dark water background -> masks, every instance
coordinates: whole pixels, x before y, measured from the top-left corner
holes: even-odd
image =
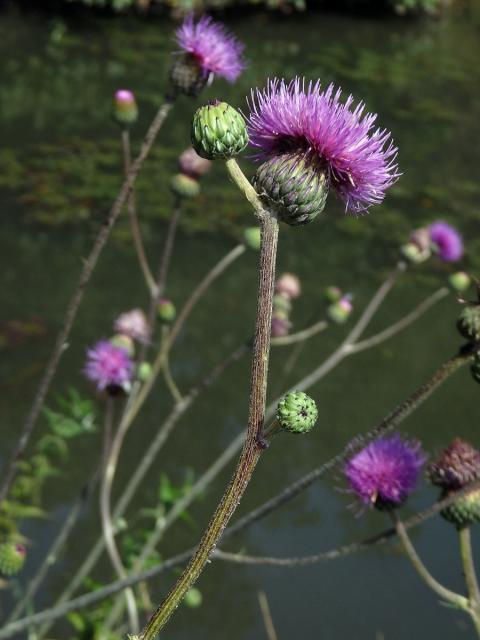
[[[11,11],[0,14],[0,116],[1,120],[0,179],[2,206],[0,309],[3,321],[40,319],[47,334],[3,346],[1,361],[2,456],[11,449],[30,403],[81,264],[98,225],[119,184],[120,152],[118,132],[109,119],[111,95],[120,86],[135,90],[142,116],[132,135],[137,145],[163,94],[174,26],[166,20],[63,18]],[[234,88],[217,80],[201,100],[218,96],[244,108],[244,95],[270,75],[320,77],[367,101],[368,109],[380,113],[380,123],[394,131],[403,177],[382,206],[361,219],[343,218],[341,205],[330,198],[327,215],[306,230],[282,228],[278,269],[297,272],[305,292],[294,308],[295,328],[303,328],[320,305],[322,287],[334,283],[354,293],[357,315],[397,260],[397,248],[412,228],[442,217],[457,225],[465,237],[469,253],[462,266],[478,272],[480,243],[479,210],[480,16],[474,13],[454,14],[443,20],[415,22],[314,13],[286,18],[265,14],[232,17],[226,22],[246,43],[251,66]],[[205,602],[198,610],[181,609],[164,635],[172,640],[265,638],[255,592],[267,592],[279,639],[344,640],[469,639],[475,636],[465,615],[440,606],[394,544],[359,556],[294,570],[211,563],[199,583]],[[353,435],[371,427],[457,349],[459,341],[453,325],[458,309],[452,296],[435,307],[415,325],[382,346],[346,360],[310,392],[318,401],[320,417],[316,434],[303,440],[279,439],[264,458],[239,510],[242,514],[338,451]],[[383,514],[369,513],[357,520],[348,508],[352,498],[338,491],[343,479],[330,476],[228,546],[255,554],[294,555],[313,553],[375,533],[389,524]],[[246,417],[249,369],[248,358],[232,368],[181,420],[137,500],[136,508],[153,503],[160,471],[180,484],[188,467],[200,474],[243,427]],[[196,310],[172,357],[173,374],[184,391],[252,331],[256,282],[256,256],[249,251],[221,279]],[[201,275],[234,245],[242,225],[253,223],[250,211],[218,165],[205,180],[199,200],[188,207],[176,246],[167,294],[180,305]],[[54,387],[61,394],[69,384],[91,393],[81,374],[85,347],[110,332],[113,318],[122,310],[147,303],[124,219],[101,259],[86,296]],[[159,256],[172,203],[166,184],[176,168],[176,157],[188,144],[190,118],[196,103],[184,99],[172,114],[138,183],[138,205],[152,262]],[[433,454],[457,435],[479,441],[478,388],[464,369],[403,425]],[[24,580],[39,564],[72,499],[92,469],[100,444],[100,436],[77,443],[62,477],[49,483],[44,499],[52,517],[26,523],[23,532],[33,540]],[[434,575],[454,589],[463,589],[454,530],[438,518],[412,533],[417,548]],[[374,322],[371,331],[393,322],[444,282],[450,270],[433,261],[402,277]],[[161,387],[129,433],[115,489],[122,487],[170,406],[166,391]],[[48,605],[84,556],[99,530],[95,504],[36,602],[37,610]],[[197,541],[228,477],[228,470],[192,509],[194,528],[179,521],[161,545],[164,558]],[[310,341],[288,382],[293,383],[318,364],[335,348],[347,329],[334,328]],[[436,493],[424,482],[405,510],[422,508],[435,500]],[[165,574],[151,584],[156,599],[168,589],[175,576]],[[276,350],[272,358],[272,387],[286,353]],[[99,582],[112,579],[106,559],[94,573]],[[71,628],[63,624],[52,637],[71,638]],[[478,531],[473,541],[480,555]]]

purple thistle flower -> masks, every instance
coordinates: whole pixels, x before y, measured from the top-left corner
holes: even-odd
[[[392,508],[401,504],[415,488],[419,471],[427,458],[422,451],[419,443],[413,443],[403,440],[398,434],[388,437],[382,437],[372,442],[350,459],[345,466],[344,472],[352,490],[365,505],[373,505],[380,509],[385,508]]]
[[[176,39],[180,47],[195,58],[205,75],[216,74],[221,76],[233,83],[238,77],[246,66],[242,55],[244,45],[228,32],[223,24],[215,22],[209,16],[204,16],[195,24],[193,14],[189,14],[176,32]]]
[[[249,107],[248,127],[251,144],[259,149],[255,157],[260,162],[289,152],[308,158],[313,165],[326,172],[330,183],[345,203],[347,208],[356,213],[365,211],[372,205],[382,202],[387,189],[394,184],[399,176],[396,161],[397,151],[387,130],[373,129],[377,115],[364,112],[365,106],[362,101],[353,109],[354,98],[350,95],[344,103],[340,103],[341,89],[336,90],[332,84],[322,93],[320,81],[306,85],[305,80],[297,77],[289,83],[277,79],[269,80],[266,89],[253,91]]]
[[[84,372],[88,379],[97,384],[97,390],[102,391],[110,387],[123,389],[128,388],[133,376],[134,366],[127,352],[122,348],[114,346],[108,340],[100,340],[94,347],[87,350],[87,359]]]
[[[464,250],[462,238],[456,229],[444,221],[436,221],[429,227],[430,239],[433,244],[436,248],[439,256],[443,261],[452,262],[459,260],[463,255]]]

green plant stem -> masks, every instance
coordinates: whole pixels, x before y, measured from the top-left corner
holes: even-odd
[[[418,555],[396,510],[392,510],[390,513],[395,529],[407,556],[417,573],[427,586],[445,601],[468,612],[469,606],[469,602],[467,598],[446,588],[433,577],[423,563]]]
[[[125,433],[128,428],[123,421],[113,439],[111,433],[113,422],[113,398],[107,397],[104,440],[104,459],[100,491],[100,510],[103,536],[105,541],[105,545],[113,567],[117,575],[121,579],[125,578],[127,574],[123,565],[115,540],[114,528],[111,515],[111,491],[119,454]],[[138,612],[133,591],[130,587],[124,592],[129,616],[130,630],[134,633],[138,632],[139,626]]]
[[[133,241],[140,267],[150,294],[154,296],[156,289],[156,284],[149,265],[144,246],[136,208],[134,189],[132,189],[129,194],[127,200],[127,207]],[[125,176],[128,176],[131,165],[131,158],[130,135],[128,129],[123,129],[121,135],[123,156],[124,170]]]
[[[170,367],[169,355],[168,351],[166,351],[164,360],[163,371],[165,382],[176,404],[181,403],[183,398],[181,392],[178,387],[172,375]],[[168,327],[163,327],[162,336],[162,342],[168,341],[168,337],[169,333]]]
[[[278,222],[273,216],[265,215],[261,218],[261,239],[258,298],[255,337],[253,351],[249,414],[246,438],[234,475],[203,537],[195,554],[172,590],[150,619],[140,636],[144,640],[153,640],[164,626],[187,592],[201,573],[235,510],[248,484],[262,451],[258,441],[263,428],[265,410],[267,378],[270,344],[271,321],[274,286],[276,257],[278,238]]]
[[[173,106],[174,100],[168,97],[158,111],[147,132],[138,155],[132,164],[129,172],[106,218],[103,222],[89,254],[85,260],[76,286],[68,305],[51,355],[49,359],[35,395],[32,406],[22,429],[20,437],[4,473],[3,480],[0,489],[0,505],[6,497],[16,472],[16,464],[24,453],[44,403],[47,394],[61,358],[68,346],[68,339],[85,291],[100,255],[110,235],[112,229],[123,208],[143,164],[148,155],[160,129]]]
[[[480,638],[480,591],[474,563],[471,540],[471,528],[467,526],[461,528],[458,532],[459,536],[460,552],[463,570],[469,601],[471,617]]]

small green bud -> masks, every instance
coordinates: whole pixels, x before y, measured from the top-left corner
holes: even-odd
[[[418,245],[412,242],[410,242],[400,247],[400,251],[402,255],[406,260],[412,264],[419,264],[427,260],[431,255],[431,253],[429,249],[422,250]]]
[[[249,227],[244,230],[243,235],[244,242],[247,247],[253,250],[257,251],[260,249],[261,239],[261,232],[259,227]]]
[[[196,587],[192,587],[185,593],[184,601],[187,606],[191,608],[198,608],[202,603],[202,595],[200,591]]]
[[[260,166],[253,179],[253,185],[258,193],[277,214],[280,220],[290,225],[297,226],[312,222],[324,209],[329,190],[329,181],[328,174],[320,167],[303,155],[286,154],[269,159]]]
[[[167,324],[173,322],[176,316],[176,310],[174,304],[168,298],[162,298],[158,301],[157,308],[158,315],[161,321]]]
[[[144,382],[148,380],[151,376],[152,372],[152,367],[150,363],[146,361],[143,361],[138,365],[137,376],[140,381]]]
[[[110,343],[116,347],[123,349],[131,358],[135,352],[135,347],[134,342],[131,337],[124,334],[116,334],[110,339]]]
[[[343,296],[340,300],[334,303],[327,308],[327,315],[329,319],[333,322],[337,324],[343,324],[347,321],[351,314],[353,310],[353,306],[348,296]]]
[[[285,296],[280,294],[276,294],[273,298],[273,313],[278,316],[279,312],[286,314],[288,316],[290,314],[292,307],[291,299]]]
[[[458,293],[464,293],[469,287],[471,283],[471,279],[469,275],[465,272],[457,272],[450,275],[448,280],[449,284],[454,291]]]
[[[135,123],[138,117],[138,109],[134,94],[128,90],[121,89],[116,92],[114,97],[113,112],[113,116],[116,122],[123,127],[127,127]]]
[[[248,135],[245,122],[241,114],[227,103],[216,100],[196,110],[192,121],[191,136],[192,145],[197,153],[202,157],[211,160],[219,158],[227,159],[237,155],[248,145]]]
[[[463,337],[472,342],[480,341],[480,304],[476,303],[467,303],[463,308],[457,321],[457,329]]]
[[[174,61],[170,69],[170,81],[176,93],[194,97],[199,95],[208,82],[209,74],[205,74],[195,57],[187,53],[182,55],[176,56]]]
[[[441,515],[449,522],[455,525],[458,529],[478,523],[480,523],[480,488],[469,493],[464,497],[460,498],[455,502],[441,511]],[[444,498],[452,493],[444,493],[440,498]]]
[[[26,549],[22,544],[11,542],[6,542],[0,545],[0,573],[5,577],[9,577],[15,575],[21,571],[25,563],[26,557]]]
[[[337,302],[341,299],[342,295],[342,291],[339,287],[335,286],[329,286],[325,288],[324,292],[324,296],[327,301],[331,303],[333,303]]]
[[[283,429],[292,433],[308,433],[314,426],[318,416],[318,411],[315,401],[305,393],[301,391],[293,391],[286,394],[280,401],[277,408],[276,417],[277,421]]]
[[[196,179],[181,173],[175,175],[171,178],[170,185],[172,192],[182,198],[195,198],[200,192],[200,184]]]

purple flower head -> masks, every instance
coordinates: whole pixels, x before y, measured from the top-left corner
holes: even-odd
[[[422,451],[419,443],[413,443],[403,440],[398,434],[387,437],[382,437],[372,442],[350,459],[345,466],[344,471],[351,488],[363,504],[376,506],[378,508],[390,508],[400,505],[415,488],[419,471],[427,458]]]
[[[87,350],[87,359],[84,371],[87,378],[97,384],[98,391],[102,391],[110,387],[127,389],[133,377],[134,366],[127,352],[122,348],[116,347],[106,340],[101,340],[94,347]]]
[[[246,66],[242,56],[244,45],[225,29],[223,24],[215,22],[209,16],[204,16],[195,24],[193,14],[189,14],[176,32],[176,39],[180,47],[195,58],[205,75],[216,74],[221,76],[233,83],[238,77]]]
[[[429,227],[430,239],[437,250],[439,256],[443,261],[452,262],[459,260],[463,255],[464,248],[462,238],[456,229],[444,221],[436,221]]]
[[[289,83],[277,79],[269,80],[266,89],[252,91],[248,127],[251,144],[259,149],[255,157],[260,161],[288,153],[307,158],[313,165],[326,172],[329,182],[343,200],[347,208],[354,212],[366,211],[370,206],[382,202],[386,191],[400,176],[396,162],[397,150],[392,141],[390,132],[374,127],[377,115],[364,112],[366,106],[361,102],[353,108],[354,98],[350,95],[344,103],[340,102],[341,90],[331,85],[322,93],[320,81],[306,85],[305,80],[297,77]]]

